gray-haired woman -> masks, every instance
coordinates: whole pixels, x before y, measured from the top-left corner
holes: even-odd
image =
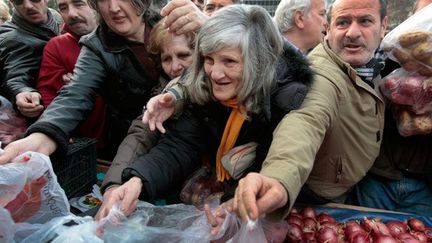
[[[286,47],[269,14],[260,6],[234,5],[222,9],[204,24],[198,34],[192,65],[183,78],[188,99],[182,116],[170,124],[168,129],[159,142],[149,153],[140,157],[129,167],[122,171],[124,184],[116,189],[101,208],[102,215],[106,214],[114,203],[120,201],[124,211],[131,212],[138,199],[149,200],[163,196],[172,188],[184,182],[201,163],[202,154],[209,155],[217,180],[227,185],[223,199],[229,199],[236,186],[236,180],[249,171],[258,171],[270,145],[273,130],[285,114],[299,107],[308,90],[308,86],[312,79],[312,75],[303,57],[293,50]],[[234,148],[253,142],[257,144],[255,159],[251,160],[245,171],[233,171],[223,166],[221,161],[226,159],[225,155]]]

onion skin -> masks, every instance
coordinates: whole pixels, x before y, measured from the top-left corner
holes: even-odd
[[[419,242],[415,237],[408,233],[403,233],[399,235],[398,234],[397,240],[402,243],[419,243]]]
[[[375,243],[398,243],[393,237],[386,235],[380,235],[375,237],[374,236],[373,241]]]
[[[331,228],[327,227],[323,228],[321,228],[316,234],[316,238],[318,243],[337,243],[338,241],[338,236],[336,232],[336,231]]]
[[[371,243],[371,239],[366,231],[362,230],[360,231],[358,231],[354,232],[354,234],[350,236],[347,236],[348,240],[349,243]]]
[[[289,217],[288,215],[287,222],[290,224],[295,224],[299,226],[301,228],[305,227],[304,226],[303,220],[302,219],[295,216],[290,215]]]
[[[303,218],[311,218],[315,219],[317,216],[316,212],[315,211],[312,207],[305,207],[304,209],[303,207],[302,214]]]
[[[323,224],[325,222],[329,222],[336,223],[336,220],[332,217],[326,212],[322,212],[324,213],[319,214],[317,218],[317,221],[321,224]]]
[[[407,224],[403,222],[397,221],[390,221],[386,223],[387,226],[390,231],[390,234],[394,237],[402,233],[406,233],[408,231]]]
[[[303,219],[304,227],[304,231],[311,231],[315,232],[317,229],[317,223],[315,219],[313,218],[311,218],[307,217]]]
[[[302,229],[301,227],[295,224],[288,224],[288,229],[287,238],[288,242],[301,242],[302,240],[302,233],[303,235]]]
[[[422,232],[426,230],[426,228],[423,222],[417,219],[413,218],[412,218],[408,220],[408,226],[409,226],[411,230],[417,231],[421,231]]]
[[[356,222],[355,221],[351,221],[345,224],[344,234],[346,239],[349,243],[357,242],[356,243],[366,242],[370,242],[370,238],[368,233]]]
[[[302,236],[302,242],[314,243],[317,242],[315,236],[315,232],[304,232]]]
[[[411,234],[421,243],[427,243],[428,241],[428,239],[425,233],[423,232],[412,232]]]

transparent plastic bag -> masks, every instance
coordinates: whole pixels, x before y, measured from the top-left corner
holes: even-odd
[[[414,73],[410,73],[401,68],[395,70],[383,79],[380,88],[381,91],[390,102],[401,105],[406,105],[416,114],[428,114],[432,113],[432,77],[422,76]]]
[[[12,162],[0,166],[0,206],[5,208],[10,212],[14,222],[41,223],[46,222],[55,217],[62,216],[70,214],[69,209],[69,205],[65,193],[58,183],[54,173],[48,156],[34,152],[27,152],[17,156]]]
[[[12,104],[8,100],[2,96],[0,96],[0,141],[2,144],[4,146],[22,137],[27,128],[27,126],[25,118],[17,114],[13,108]]]
[[[202,166],[190,176],[190,178],[186,180],[180,193],[180,198],[183,203],[193,205],[201,209],[203,208],[204,204],[208,203],[213,200],[220,200],[224,194],[224,192],[228,187],[225,183],[217,181],[216,176],[212,173],[210,168],[206,166]]]
[[[396,122],[398,129],[400,135],[406,137],[414,135],[421,135],[430,134],[432,131],[432,114],[428,114],[418,115],[414,113],[408,108],[405,106],[396,105],[392,105],[393,116]]]
[[[432,5],[429,5],[403,22],[385,36],[381,44],[381,48],[388,53],[391,59],[398,62],[404,69],[410,72],[416,72],[421,75],[432,76]]]

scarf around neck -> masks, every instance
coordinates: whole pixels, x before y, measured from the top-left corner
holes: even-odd
[[[385,60],[384,55],[381,51],[377,51],[374,56],[369,62],[364,65],[355,68],[356,72],[357,70],[357,75],[364,81],[374,89],[374,85],[372,80],[378,76],[383,68],[384,68],[385,63],[384,58]]]
[[[223,134],[216,156],[216,175],[218,181],[222,182],[231,178],[231,177],[222,164],[222,157],[229,151],[234,147],[244,121],[245,121],[246,117],[245,107],[241,106],[239,110],[237,99],[235,98],[229,100],[221,102],[224,106],[232,108],[231,112],[226,124]]]

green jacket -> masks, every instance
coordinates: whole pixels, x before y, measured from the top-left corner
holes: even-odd
[[[312,68],[316,75],[315,80],[300,109],[293,111],[285,116],[274,132],[272,145],[264,162],[261,173],[280,181],[288,191],[290,201],[288,206],[291,208],[300,190],[305,182],[319,196],[338,202],[349,189],[364,177],[366,173],[371,167],[379,152],[384,122],[384,103],[382,97],[370,86],[361,79],[350,65],[344,62],[325,44],[321,44],[309,54],[308,58]]]

